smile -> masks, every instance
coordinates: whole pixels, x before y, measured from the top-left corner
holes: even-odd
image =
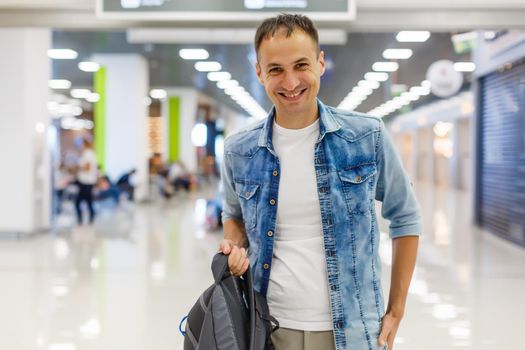
[[[302,90],[290,93],[279,92],[279,96],[280,95],[284,97],[288,100],[294,100],[296,99],[304,93],[307,89],[305,88],[306,89],[302,89]]]

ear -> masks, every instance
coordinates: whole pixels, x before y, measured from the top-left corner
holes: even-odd
[[[321,70],[320,75],[321,77],[324,74],[325,70],[324,52],[325,51],[320,51],[319,55],[318,62],[320,65]]]
[[[264,83],[262,79],[262,71],[259,62],[256,62],[255,65],[256,72],[258,79],[260,83],[260,84],[264,85]]]

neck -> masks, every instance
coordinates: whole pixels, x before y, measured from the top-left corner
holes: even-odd
[[[319,112],[316,104],[316,108],[311,112],[304,113],[300,114],[294,114],[292,115],[280,112],[276,108],[275,115],[275,122],[280,126],[287,129],[301,129],[306,127],[310,125],[316,121],[319,117]]]

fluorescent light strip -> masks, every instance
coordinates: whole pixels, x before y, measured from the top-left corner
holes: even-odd
[[[100,95],[97,93],[91,93],[86,99],[88,102],[95,103],[99,101],[100,99]]]
[[[82,61],[84,62],[79,62],[78,67],[81,70],[87,72],[95,72],[99,70],[100,66],[98,63],[94,62],[86,61]]]
[[[163,89],[151,89],[150,92],[150,97],[154,99],[165,99],[167,96],[167,91]]]
[[[229,72],[221,71],[222,67],[219,62],[213,61],[203,61],[201,62],[196,62],[194,66],[198,71],[204,72],[208,72],[207,77],[209,81],[217,82],[217,87],[224,90],[224,93],[228,95],[247,112],[253,117],[257,119],[262,119],[266,117],[267,113],[243,87],[239,85],[238,81],[231,79],[231,75]],[[202,59],[207,59],[209,55],[207,52],[200,51],[188,49],[179,51],[180,56],[186,59],[198,59],[198,55],[201,54]],[[157,98],[165,98],[160,94],[154,94],[153,91],[149,93],[151,97],[160,96]]]
[[[427,80],[421,82],[421,85],[412,87],[407,91],[399,95],[366,113],[383,117],[417,100],[422,96],[430,94],[430,82]]]
[[[384,81],[388,79],[388,74],[384,73],[369,72],[365,74],[365,79],[358,82],[358,86],[355,86],[347,96],[341,102],[337,108],[353,110],[358,106],[372,94],[375,89],[379,88],[380,84],[379,80]]]
[[[78,53],[76,51],[69,49],[48,49],[47,51],[48,57],[52,58],[53,59],[75,59],[78,57]]]
[[[377,89],[380,85],[380,83],[378,81],[362,80],[358,82],[358,86],[364,88]]]
[[[196,70],[200,71],[201,72],[215,72],[219,71],[223,68],[222,67],[220,63],[215,61],[199,61],[201,62],[196,62],[194,66]]]
[[[399,66],[400,65],[396,62],[375,62],[372,66],[373,71],[380,72],[393,72],[398,70]]]
[[[224,92],[253,117],[257,119],[262,119],[266,117],[267,113],[253,98],[242,86],[239,86],[237,81],[233,80],[228,80],[217,83],[217,85],[221,84],[232,85],[224,88]],[[236,82],[234,83],[228,83],[230,82]],[[237,83],[237,85],[234,84]]]
[[[217,83],[217,87],[221,89],[225,89],[234,87],[239,85],[239,83],[235,80],[226,80],[222,81],[218,81]]]
[[[380,72],[369,72],[364,75],[365,80],[382,82],[387,81],[389,77],[388,73]]]
[[[209,58],[209,53],[204,49],[181,49],[179,52],[180,57],[186,60],[204,60]]]
[[[385,49],[383,53],[383,58],[388,59],[407,59],[411,57],[413,53],[414,52],[410,49]]]
[[[208,80],[213,81],[223,81],[230,80],[231,78],[231,74],[227,72],[223,71],[219,72],[211,72],[207,74],[207,76]]]
[[[429,31],[400,31],[396,36],[396,40],[399,42],[424,42],[428,40],[430,36],[431,35]]]

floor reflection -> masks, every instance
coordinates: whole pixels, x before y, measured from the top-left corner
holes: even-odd
[[[0,241],[0,288],[3,296],[0,300],[0,325],[4,331],[0,341],[0,349],[45,349],[50,350],[181,349],[183,340],[178,330],[179,322],[200,294],[212,281],[209,266],[221,236],[221,232],[209,232],[206,227],[207,200],[215,196],[213,189],[202,192],[180,194],[168,202],[162,201],[140,205],[129,204],[100,213],[95,225],[75,228],[67,224],[67,218],[61,219],[64,224],[57,232],[20,240],[5,239]],[[396,349],[416,350],[453,349],[507,349],[519,347],[519,341],[509,335],[521,334],[521,316],[525,311],[524,303],[520,302],[525,286],[525,251],[472,227],[470,198],[467,193],[446,191],[419,184],[416,188],[425,224],[420,246],[420,252],[405,316],[396,341]],[[380,251],[383,261],[384,292],[387,297],[390,271],[391,243],[386,233],[382,233]],[[388,232],[388,223],[380,221],[382,232]]]

